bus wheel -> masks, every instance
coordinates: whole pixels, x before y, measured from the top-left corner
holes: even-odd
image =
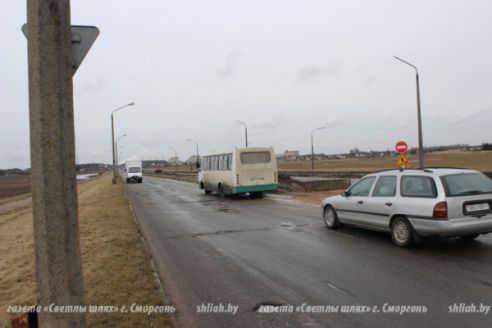
[[[220,197],[223,198],[225,198],[226,195],[224,191],[222,186],[219,184],[218,188]]]
[[[264,193],[262,192],[252,192],[251,195],[252,198],[262,198],[264,197]]]

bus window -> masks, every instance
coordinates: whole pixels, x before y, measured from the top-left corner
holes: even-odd
[[[227,168],[228,170],[232,170],[232,158],[233,158],[232,154],[228,154],[228,161],[227,165],[228,163]]]
[[[227,170],[227,155],[222,155],[222,161],[221,159],[222,166],[222,170]]]
[[[220,155],[219,158],[219,170],[224,170],[224,155]]]
[[[240,154],[241,162],[243,164],[251,164],[270,163],[271,159],[270,152],[245,152]]]

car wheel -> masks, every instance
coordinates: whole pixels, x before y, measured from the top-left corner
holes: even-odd
[[[212,193],[212,192],[213,191],[209,190],[204,189],[205,194],[208,195]]]
[[[472,241],[476,239],[479,235],[480,234],[470,234],[472,235],[461,236],[460,238],[465,241]]]
[[[391,235],[393,240],[395,244],[401,247],[407,247],[411,246],[414,242],[414,234],[413,227],[407,219],[403,217],[396,217],[391,224]]]
[[[338,218],[336,212],[332,206],[328,205],[327,205],[324,210],[323,215],[324,222],[327,228],[330,229],[334,229],[338,228],[339,224]]]

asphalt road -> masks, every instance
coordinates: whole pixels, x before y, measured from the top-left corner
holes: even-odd
[[[144,176],[144,183],[127,185],[129,197],[150,247],[168,296],[177,308],[176,321],[180,327],[490,327],[492,322],[492,310],[487,314],[449,313],[449,306],[462,304],[480,309],[481,304],[492,307],[492,236],[481,236],[474,242],[464,242],[457,240],[444,240],[427,242],[411,249],[402,249],[394,246],[388,234],[351,228],[329,231],[323,227],[319,207],[299,203],[284,196],[268,196],[262,200],[245,198],[223,199],[215,195],[204,195],[195,184]],[[236,314],[198,313],[198,307],[209,305],[239,306]],[[411,314],[388,313],[389,306],[418,306],[427,313]],[[260,304],[282,305],[276,309],[292,313],[257,313]],[[306,313],[307,306],[323,306],[334,313]]]

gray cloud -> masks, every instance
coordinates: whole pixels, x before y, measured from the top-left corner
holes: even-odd
[[[492,116],[492,109],[471,113],[465,115],[459,116],[461,117],[456,118],[449,122],[450,125],[459,125],[469,123],[473,121],[478,119],[483,120],[485,116],[486,117],[488,116]]]
[[[344,123],[341,120],[337,119],[331,119],[331,120],[327,122],[324,126],[327,128],[333,128],[337,127],[342,124]]]
[[[272,116],[271,118],[257,125],[256,128],[259,130],[269,130],[278,128],[282,128],[291,121],[291,120],[283,115],[279,114],[279,115]]]
[[[341,65],[338,63],[333,63],[326,66],[322,66],[306,65],[301,68],[298,74],[297,79],[298,82],[307,82],[320,79],[327,77],[334,77],[339,75],[341,70]]]
[[[237,54],[233,53],[229,53],[226,57],[222,65],[216,68],[216,73],[219,77],[224,78],[228,78],[233,77],[236,73],[237,65],[236,60],[237,62]]]
[[[364,79],[362,83],[365,86],[369,85],[376,81],[378,78],[377,76],[373,75],[371,76],[369,76]]]

